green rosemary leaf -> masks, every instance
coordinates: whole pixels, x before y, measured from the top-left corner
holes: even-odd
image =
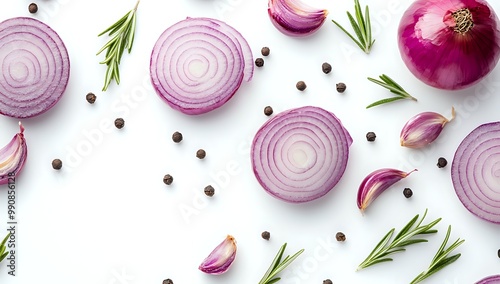
[[[365,20],[363,16],[359,2],[359,0],[355,0],[355,6],[354,4],[355,12],[355,13],[359,29],[361,31],[362,39],[363,37],[363,42],[368,43],[369,43],[367,38],[366,31],[366,27]]]
[[[271,284],[279,281],[281,278],[275,276],[282,271],[296,259],[304,250],[304,249],[299,250],[298,252],[291,256],[287,256],[281,261],[284,252],[287,244],[285,242],[281,247],[272,262],[268,269],[258,284]]]
[[[399,97],[395,97],[383,99],[377,101],[367,106],[366,109],[374,107],[380,105],[388,103],[395,101],[404,99],[404,98],[397,96]]]
[[[344,28],[340,24],[333,20],[331,21],[335,24],[358,45],[358,47],[366,53],[369,54],[372,46],[375,41],[376,40],[372,40],[372,32],[368,6],[365,7],[365,14],[364,16],[360,5],[359,0],[354,0],[354,11],[355,19],[348,11],[347,14],[348,18],[357,38],[357,39]]]
[[[108,35],[113,37],[98,51],[96,55],[100,54],[106,49],[106,55],[104,60],[99,63],[107,65],[107,70],[105,74],[105,79],[102,91],[106,91],[113,79],[118,85],[120,82],[120,78],[119,65],[125,49],[130,53],[132,48],[135,35],[136,17],[137,8],[140,1],[138,0],[134,8],[127,13],[117,21],[98,35],[101,36],[108,33]]]
[[[397,95],[399,97],[396,97],[380,100],[373,103],[366,107],[367,108],[395,101],[401,99],[407,99],[417,101],[417,99],[412,96],[397,83],[392,79],[388,76],[384,74],[383,74],[379,76],[380,80],[368,77],[367,79],[372,82],[381,86],[387,89],[391,92]]]
[[[370,50],[374,42],[374,40],[372,40],[372,35],[371,22],[369,10],[368,6],[366,6],[365,9],[365,17],[366,35],[368,36],[367,41],[369,44],[369,48]]]
[[[336,21],[332,20],[332,22],[336,25],[347,35],[351,38],[360,49],[364,50],[364,48],[362,44],[353,36],[345,29],[338,23]]]
[[[351,14],[352,13],[347,12],[347,15],[351,25],[358,39],[358,40],[363,47],[363,49],[366,45],[365,39],[364,38],[363,31],[354,18]]]
[[[0,244],[0,263],[3,259],[7,258],[6,257],[9,253],[10,252],[6,251],[6,247],[5,245],[7,241],[10,236],[10,233],[8,233],[5,238],[4,238]]]

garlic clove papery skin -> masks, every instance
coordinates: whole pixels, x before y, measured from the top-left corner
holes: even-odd
[[[314,33],[322,26],[326,19],[328,12],[326,9],[318,9],[310,6],[299,0],[269,0],[268,5],[268,13],[272,23],[279,31],[286,35],[294,37],[302,37],[310,35]]]
[[[439,113],[431,112],[425,112],[418,114],[410,119],[403,127],[400,136],[400,144],[405,147],[412,148],[422,148],[436,140],[441,133],[445,125],[455,118],[455,111],[452,107],[452,118],[448,119]]]
[[[237,249],[235,237],[228,235],[209,255],[208,257],[203,260],[198,269],[208,274],[218,275],[224,273],[229,269],[235,258]]]
[[[4,184],[8,183],[9,179],[15,178],[23,168],[27,157],[27,148],[26,141],[24,135],[24,128],[20,122],[19,124],[20,129],[19,133],[15,134],[9,143],[0,149],[0,184]]]
[[[416,169],[409,172],[405,172],[397,169],[386,168],[382,168],[375,171],[366,176],[360,185],[358,190],[357,199],[357,206],[363,213],[367,207],[383,192],[397,182],[411,174],[413,172],[418,170]]]

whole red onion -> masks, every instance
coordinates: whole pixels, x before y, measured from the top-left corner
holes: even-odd
[[[466,88],[478,82],[494,69],[500,58],[500,21],[492,8],[485,0],[415,0],[405,12],[400,22],[398,30],[398,40],[399,48],[403,61],[409,69],[418,79],[431,86],[442,89],[453,90]]]

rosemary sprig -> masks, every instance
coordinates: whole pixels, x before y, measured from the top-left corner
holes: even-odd
[[[364,261],[359,266],[357,270],[363,269],[378,263],[392,261],[393,259],[387,256],[394,253],[405,251],[405,247],[417,243],[427,242],[427,239],[417,238],[412,238],[415,236],[427,234],[432,234],[437,232],[437,230],[431,229],[442,219],[439,218],[426,225],[421,225],[427,213],[427,208],[424,214],[418,222],[419,215],[417,214],[402,230],[392,239],[395,229],[391,229],[382,239]]]
[[[9,252],[7,250],[6,252],[6,247],[5,245],[10,235],[10,233],[7,234],[7,235],[0,244],[0,262],[7,256]]]
[[[116,22],[98,35],[99,37],[109,32],[108,36],[114,36],[97,52],[96,56],[100,54],[106,49],[106,56],[104,60],[99,63],[101,64],[106,64],[107,68],[104,85],[102,90],[106,91],[111,81],[113,78],[118,85],[120,81],[119,65],[125,48],[130,54],[134,42],[136,22],[136,13],[139,2],[138,0],[134,8],[128,12]]]
[[[371,23],[368,5],[365,8],[365,14],[364,16],[360,5],[358,0],[354,0],[355,6],[354,4],[355,14],[356,18],[353,17],[351,13],[347,11],[347,15],[353,29],[357,38],[357,39],[337,22],[334,20],[331,21],[336,25],[346,34],[366,53],[370,53],[371,48],[375,41],[372,37]]]
[[[439,271],[450,264],[456,261],[461,255],[460,253],[450,256],[448,256],[450,253],[464,242],[464,240],[457,239],[452,245],[447,248],[446,247],[451,231],[451,226],[448,226],[447,233],[440,247],[431,262],[428,268],[417,276],[414,280],[412,280],[410,284],[415,284],[419,283],[435,273]]]
[[[298,257],[304,250],[303,248],[290,257],[289,255],[287,256],[281,261],[282,258],[287,245],[287,243],[284,243],[279,250],[277,254],[272,262],[270,266],[258,284],[270,284],[278,282],[281,278],[275,276],[282,271]]]
[[[387,89],[391,92],[397,95],[397,96],[389,98],[382,99],[375,102],[371,104],[366,107],[367,109],[372,107],[402,99],[408,99],[416,101],[418,100],[407,92],[401,86],[388,76],[384,74],[379,76],[380,80],[368,77],[367,79],[372,82],[381,86]]]

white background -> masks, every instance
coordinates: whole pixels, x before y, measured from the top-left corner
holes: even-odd
[[[130,55],[124,55],[121,66],[122,83],[118,86],[113,83],[107,92],[101,92],[105,69],[96,53],[107,39],[96,35],[134,6],[135,1],[98,1],[40,0],[37,17],[57,31],[67,46],[71,61],[71,78],[64,96],[49,112],[35,118],[23,120],[29,151],[28,162],[16,181],[17,192],[16,277],[11,277],[5,260],[0,266],[0,283],[69,283],[124,284],[159,283],[167,277],[177,283],[257,283],[281,245],[287,241],[289,255],[304,247],[305,251],[282,275],[282,283],[320,283],[328,277],[335,283],[407,283],[426,268],[444,238],[447,226],[453,226],[450,242],[459,237],[467,241],[457,250],[463,257],[431,278],[426,283],[472,283],[488,275],[500,273],[500,261],[498,257],[500,226],[483,221],[469,213],[456,197],[450,178],[450,166],[440,170],[436,165],[437,157],[444,156],[450,163],[460,141],[479,124],[499,120],[500,87],[498,67],[479,85],[460,91],[441,91],[427,86],[413,77],[400,59],[396,41],[397,25],[410,0],[369,0],[376,42],[370,55],[364,55],[330,20],[335,19],[348,27],[345,11],[353,11],[352,1],[310,1],[311,5],[329,9],[328,19],[318,33],[308,38],[290,38],[279,33],[269,21],[266,1],[216,0],[142,1],[139,6],[135,46]],[[246,85],[222,108],[203,116],[187,116],[173,110],[152,91],[149,79],[149,56],[156,39],[167,27],[188,16],[214,17],[225,21],[245,35],[257,58],[261,47],[269,46],[272,54],[265,59],[265,66],[255,70],[254,79]],[[340,183],[324,198],[305,204],[289,204],[273,198],[262,190],[253,175],[249,157],[250,142],[256,131],[268,118],[262,112],[270,104],[276,112],[304,105],[322,106],[338,116],[354,139],[347,169]],[[411,246],[406,252],[394,255],[394,261],[355,272],[357,266],[390,228],[401,229],[415,214],[422,214],[428,208],[426,223],[442,216],[438,234],[431,236],[428,243]],[[447,126],[438,140],[425,150],[411,150],[399,146],[399,132],[406,121],[418,112],[435,111],[449,117],[453,105],[458,117]],[[356,192],[361,181],[369,172],[382,167],[419,170],[381,195],[362,216],[356,206]],[[238,257],[225,275],[211,276],[198,271],[198,265],[229,233],[238,241]],[[366,110],[365,105],[391,95],[388,91],[365,79],[388,73],[419,101],[402,101]],[[16,16],[31,16],[27,10],[29,1],[2,1],[1,20]],[[6,144],[18,130],[18,120],[0,116],[0,144]],[[7,229],[7,187],[0,188],[0,228]],[[171,142],[171,134],[178,130],[185,135],[181,145]],[[215,187],[216,193],[212,199],[203,195],[203,189],[208,183]],[[62,171],[53,170],[50,163],[54,158],[63,159]],[[125,118],[125,127],[119,130],[111,126],[116,117]],[[93,106],[84,101],[87,92],[94,92],[98,98]],[[330,75],[322,74],[321,64],[326,61],[334,66]],[[302,79],[309,85],[305,92],[296,91],[294,84]],[[199,147],[208,151],[206,160],[198,160],[194,154]],[[375,143],[368,143],[364,137],[369,130],[378,134]],[[347,83],[347,91],[340,95],[334,88],[337,82]],[[404,198],[401,190],[410,186],[415,193],[411,199]],[[334,240],[337,231],[346,233],[347,242],[339,243]],[[174,183],[169,187],[161,179],[167,173],[174,175]],[[265,229],[272,233],[268,242],[259,236]],[[500,12],[500,1],[489,1],[495,10]]]

